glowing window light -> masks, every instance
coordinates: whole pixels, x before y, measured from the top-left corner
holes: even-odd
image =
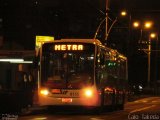
[[[32,64],[34,62],[32,61],[10,61],[10,63],[19,63],[28,64]]]
[[[23,62],[25,60],[23,59],[0,59],[0,62]]]
[[[0,58],[0,62],[4,62],[15,63],[29,63],[30,64],[34,62],[32,61],[24,61],[24,59],[16,59],[12,58],[14,59],[9,58],[5,59],[5,58],[1,59]]]

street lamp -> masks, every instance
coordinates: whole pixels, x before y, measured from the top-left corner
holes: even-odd
[[[150,38],[156,38],[157,34],[155,33],[151,33],[150,36]]]
[[[138,28],[140,25],[141,24],[137,21],[135,21],[134,23],[133,21],[133,26],[134,28]]]
[[[149,39],[147,43],[148,43],[148,49],[147,50],[145,49],[140,49],[143,50],[146,54],[147,52],[148,58],[148,71],[147,82],[147,86],[149,89],[150,85],[149,87],[150,83],[150,76],[151,62],[151,39],[155,38],[156,36],[156,34],[154,33],[150,33],[149,35]],[[150,29],[152,27],[153,23],[154,22],[148,21],[144,22],[143,26],[141,26],[139,21],[135,21],[134,23],[133,21],[133,27],[136,28],[140,28],[140,36],[139,43],[143,43],[142,39],[142,35],[143,29],[146,30]]]
[[[142,39],[143,30],[147,30],[151,28],[153,26],[153,22],[149,21],[145,21],[142,27],[142,23],[141,25],[140,21],[134,21],[133,23],[133,27],[136,28],[140,28],[140,37],[139,41],[140,43],[143,42]]]
[[[108,36],[112,28],[117,21],[118,19],[117,16],[110,26],[106,34],[106,41],[108,38]],[[124,10],[120,12],[120,15],[123,17],[127,15],[127,12]],[[131,17],[130,18],[131,20]]]
[[[158,36],[154,33],[149,34],[149,41],[147,36],[147,41],[143,41],[142,39],[143,35],[143,32],[148,32],[146,33],[150,32],[148,30],[152,28],[153,24],[153,22],[149,20],[150,21],[144,21],[143,24],[139,20],[137,21],[132,21],[131,18],[131,13],[129,16],[130,17],[129,21],[130,25],[129,23],[130,27],[129,28],[130,30],[132,26],[133,28],[137,29],[140,29],[140,36],[139,36],[140,38],[138,42],[140,43],[144,43],[144,44],[148,43],[147,46],[149,48],[145,49],[140,49],[143,50],[146,54],[147,52],[148,58],[148,69],[147,84],[148,89],[150,86],[149,86],[151,77],[150,73],[151,69],[151,40],[157,37]],[[120,15],[123,16],[128,16],[128,15],[126,11],[124,10],[122,10]]]
[[[147,21],[144,23],[144,27],[147,29],[151,28],[153,24],[151,21]]]
[[[149,29],[153,26],[153,22],[149,21],[144,22],[144,26],[143,27],[139,21],[134,21],[133,23],[133,27],[136,28],[142,27],[140,28],[143,29]]]
[[[122,15],[120,16],[126,16],[127,14],[128,13],[124,10],[123,11],[122,10],[120,14]]]

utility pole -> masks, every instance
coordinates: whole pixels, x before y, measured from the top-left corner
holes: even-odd
[[[105,0],[105,8],[106,12],[105,13],[105,17],[100,23],[94,35],[94,39],[96,39],[96,38],[101,26],[103,23],[103,22],[107,23],[105,25],[105,35],[104,38],[105,36],[104,40],[107,41],[108,36],[111,29],[116,22],[117,21],[117,17],[113,22],[112,24],[109,28],[108,22],[109,14],[108,16],[109,8],[109,0]]]
[[[106,0],[106,22],[105,35],[105,40],[107,40],[108,34],[108,17],[109,5],[109,0]]]
[[[149,36],[148,50],[148,80],[147,83],[149,88],[150,86],[150,72],[151,66],[150,68],[151,60],[151,40]]]

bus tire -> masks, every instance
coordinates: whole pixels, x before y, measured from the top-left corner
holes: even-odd
[[[101,95],[100,106],[95,108],[94,113],[97,114],[101,114],[103,112],[104,108],[104,90],[103,88]]]
[[[115,111],[117,108],[117,98],[115,92],[115,90],[112,94],[112,102],[110,111]]]
[[[124,110],[125,98],[125,94],[123,94],[122,99],[122,103],[120,104],[118,104],[118,110]]]

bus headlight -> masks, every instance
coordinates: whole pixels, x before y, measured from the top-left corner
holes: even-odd
[[[88,87],[83,89],[81,95],[82,93],[81,99],[82,97],[82,103],[86,105],[90,106],[94,105],[93,106],[96,104],[98,104],[98,91],[95,89],[97,88],[95,88],[91,86],[92,87]]]
[[[85,96],[91,98],[89,97],[93,97],[93,90],[91,89],[86,89],[85,88],[84,93]]]
[[[46,89],[41,89],[40,92],[41,95],[47,96],[49,93],[50,92]]]
[[[88,97],[91,97],[93,94],[92,90],[89,90],[89,89],[85,91],[85,95]]]

